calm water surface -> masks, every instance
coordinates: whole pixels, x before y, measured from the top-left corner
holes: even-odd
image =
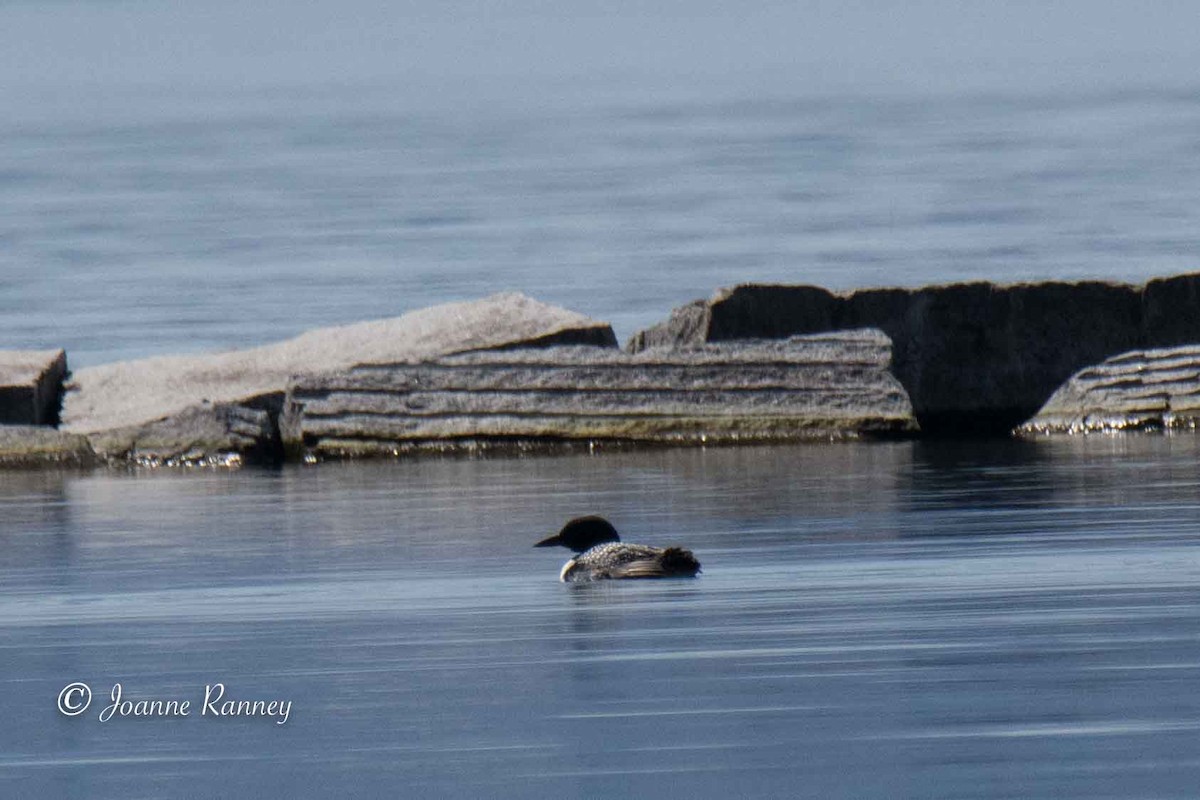
[[[0,477],[0,685],[7,724],[0,726],[0,778],[12,796],[127,798],[172,796],[528,796],[1055,798],[1194,797],[1200,775],[1200,445],[1187,437],[1069,443],[913,443],[671,451],[501,460],[453,460],[189,474],[5,474]],[[705,565],[697,580],[569,586],[555,580],[565,554],[530,547],[570,515],[607,513],[631,540],[690,545]],[[205,684],[220,681],[239,699],[291,699],[289,722],[198,717]],[[174,719],[96,719],[116,681],[129,699],[191,699],[193,716]],[[82,717],[60,716],[55,697],[72,680],[90,683],[96,698]]]
[[[602,91],[593,87],[566,86],[569,101],[432,107],[412,102],[403,84],[279,90],[140,90],[129,86],[0,98],[0,282],[0,347],[66,347],[75,367],[156,354],[243,347],[283,339],[314,327],[391,316],[428,305],[514,289],[612,322],[621,338],[664,318],[672,307],[742,281],[813,283],[836,288],[949,281],[1106,278],[1136,282],[1200,267],[1200,90],[1125,89],[1112,73],[1085,89],[814,97],[783,92]]]

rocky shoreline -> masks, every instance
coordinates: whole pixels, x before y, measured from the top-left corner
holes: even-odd
[[[666,320],[634,336],[622,351],[609,324],[514,293],[423,309],[397,318],[317,330],[278,344],[226,353],[152,358],[69,371],[64,351],[0,351],[0,466],[227,465],[421,453],[675,444],[729,444],[889,436],[1020,435],[1195,429],[1200,416],[1200,273],[1133,285],[1097,282],[971,283],[836,293],[814,286],[740,285],[674,310]]]

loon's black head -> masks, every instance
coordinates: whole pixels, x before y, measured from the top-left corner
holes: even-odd
[[[577,553],[581,553],[598,544],[620,541],[616,529],[601,516],[586,516],[573,519],[566,523],[558,534],[538,542],[535,547],[563,546]]]

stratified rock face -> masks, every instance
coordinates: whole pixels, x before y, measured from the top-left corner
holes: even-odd
[[[1037,415],[1016,430],[1022,435],[1104,432],[1139,430],[1196,429],[1200,423],[1200,345],[1129,352],[1080,371],[1055,393]]]
[[[38,467],[45,466],[68,467],[84,467],[94,465],[97,460],[86,437],[62,432],[52,427],[24,425],[0,425],[0,467]]]
[[[971,283],[910,289],[882,288],[835,294],[818,287],[746,285],[720,291],[713,298],[681,307],[665,322],[634,336],[629,349],[636,351],[646,346],[782,336],[876,326],[894,340],[893,372],[908,392],[923,432],[1005,432],[1032,415],[1071,374],[1115,354],[1149,346],[1166,346],[1200,342],[1200,275],[1187,275],[1138,286],[1099,282],[1002,285]]]
[[[610,326],[566,310],[541,303],[519,294],[505,293],[477,301],[431,307],[393,319],[316,330],[284,342],[248,350],[209,355],[161,357],[81,369],[75,373],[64,402],[63,429],[81,434],[129,428],[168,418],[200,403],[260,403],[273,395],[281,397],[291,375],[345,369],[357,364],[417,361],[471,349],[498,348],[520,344],[591,344],[615,347],[616,341]]]
[[[91,434],[88,439],[97,456],[111,462],[125,462],[147,466],[232,466],[244,463],[266,463],[278,460],[282,454],[276,429],[267,411],[230,404],[202,404],[193,406],[162,420]]]
[[[591,443],[667,443],[690,444],[792,440],[914,431],[910,404],[901,386],[887,371],[891,342],[879,331],[854,331],[769,342],[747,342],[678,349],[651,349],[632,356],[615,350],[575,347],[468,353],[421,364],[363,366],[344,372],[297,379],[289,389],[281,427],[286,446],[317,456],[387,455],[413,450]]]
[[[67,370],[65,353],[62,349],[38,351],[0,351],[0,425],[52,425],[57,423],[62,382]]]

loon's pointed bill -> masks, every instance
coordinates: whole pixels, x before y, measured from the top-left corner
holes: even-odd
[[[605,518],[593,515],[570,520],[559,533],[536,543],[535,547],[563,546],[578,554],[564,565],[560,573],[560,581],[569,582],[616,579],[671,577],[693,577],[701,571],[700,564],[689,550],[676,547],[658,548],[636,544],[622,543],[615,528]]]

